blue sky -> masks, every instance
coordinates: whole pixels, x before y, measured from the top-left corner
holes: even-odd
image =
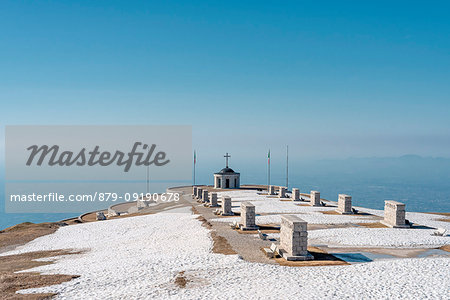
[[[292,159],[365,157],[370,156],[397,156],[411,153],[427,156],[450,156],[450,22],[448,1],[254,1],[0,1],[0,121],[2,138],[4,125],[21,124],[193,124],[194,145],[200,158],[217,159],[227,150],[244,161],[257,157],[264,160],[269,147],[274,155],[283,156],[285,144],[289,144]]]

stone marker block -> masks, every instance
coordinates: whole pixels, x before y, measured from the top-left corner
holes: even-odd
[[[391,200],[386,200],[385,202],[384,215],[384,220],[380,222],[387,226],[395,228],[406,228],[410,227],[410,226],[406,224],[405,217],[405,205],[406,204]]]
[[[255,213],[255,206],[250,202],[242,202],[240,207],[241,209],[240,214],[241,212],[241,229],[244,230],[256,230],[257,228],[255,221],[256,214]]]
[[[300,192],[298,188],[293,188],[292,191],[292,199],[293,201],[297,201],[300,200]]]
[[[197,193],[196,197],[197,199],[201,199],[202,195],[203,189],[198,187],[197,189]]]
[[[96,220],[106,220],[106,217],[103,212],[97,212],[96,215]]]
[[[235,214],[232,211],[232,207],[231,198],[227,196],[222,196],[222,207],[221,205],[222,210],[221,215],[226,216],[230,216]]]
[[[202,192],[202,196],[201,198],[203,202],[209,202],[208,192],[207,190],[203,190]]]
[[[275,195],[275,187],[272,185],[270,185],[268,191],[268,195]]]
[[[147,199],[141,199],[137,200],[136,204],[137,202],[137,205],[138,209],[149,207],[150,201],[147,201]]]
[[[310,205],[313,206],[321,206],[320,199],[320,192],[316,191],[311,191],[310,196]]]
[[[278,197],[281,198],[286,198],[286,187],[279,187],[279,192]]]
[[[193,190],[192,195],[195,197],[197,194],[197,186],[193,186]]]
[[[352,208],[352,197],[348,195],[344,194],[339,194],[338,199],[338,207],[337,212],[339,212],[341,214],[351,214],[353,213]]]
[[[280,251],[283,257],[287,260],[310,260],[314,258],[307,250],[307,222],[294,215],[282,215],[281,218],[280,243]]]
[[[110,207],[109,209],[108,207],[108,214],[107,212],[108,217],[113,217],[121,215],[115,210]]]
[[[214,192],[210,194],[210,207],[218,207],[217,198],[217,193]]]

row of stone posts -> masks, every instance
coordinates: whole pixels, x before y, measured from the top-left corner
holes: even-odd
[[[202,202],[206,204],[210,207],[218,207],[217,194],[216,192],[209,193],[207,190],[203,190],[203,189],[193,185],[193,189],[192,196],[198,200],[198,202]]]
[[[405,216],[406,212],[404,203],[391,200],[386,200],[385,203],[384,214],[384,218],[382,222],[384,225],[395,228],[402,228],[411,227],[406,222]],[[202,188],[194,186],[193,189],[193,194],[195,198],[204,202],[209,202],[209,207],[218,207],[217,200],[217,193],[212,193],[208,197],[208,191],[202,189]],[[352,197],[346,194],[338,194],[338,206],[336,211],[341,214],[353,214],[352,201]],[[221,210],[222,215],[232,215],[231,206],[231,198],[223,195],[222,200]],[[316,191],[311,191],[310,196],[310,206],[321,206],[322,204],[320,198],[320,192]],[[300,197],[300,192],[298,188],[292,188],[292,200],[298,201]],[[286,187],[280,187],[278,196],[282,198],[286,197]],[[275,186],[269,186],[268,195],[275,195]]]
[[[280,244],[278,250],[279,254],[284,258],[289,261],[310,260],[315,258],[307,251],[308,241],[307,222],[294,215],[282,215],[280,229]],[[389,200],[385,202],[385,216],[382,223],[391,227],[407,227],[405,220],[405,204]],[[254,230],[258,229],[256,222],[256,215],[255,206],[250,202],[242,202],[240,208],[241,219],[240,224],[240,230]],[[352,197],[345,194],[339,194],[337,212],[344,214],[353,214],[352,203]],[[210,206],[217,206],[217,193],[211,193],[208,198],[208,191],[195,187],[193,189],[193,195],[195,195],[205,202],[209,201]],[[221,196],[221,215],[225,216],[229,216],[233,215],[231,198],[228,196]],[[320,192],[316,191],[311,191],[310,198],[310,206],[321,206]],[[299,199],[300,195],[299,189],[295,188],[292,191],[292,199]],[[279,197],[285,197],[286,189],[280,186]],[[274,189],[272,185],[269,188],[269,194],[274,193]]]

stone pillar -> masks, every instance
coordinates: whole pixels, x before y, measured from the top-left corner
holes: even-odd
[[[145,199],[139,199],[135,202],[137,203],[137,207],[140,208],[144,208],[149,207],[149,205],[150,201]]]
[[[193,190],[192,195],[195,197],[197,193],[197,187],[195,186],[193,186]]]
[[[232,209],[231,198],[227,196],[222,196],[222,214],[223,216],[227,216],[234,215],[234,214],[232,211]]]
[[[255,206],[250,202],[242,202],[240,208],[242,209],[240,210],[241,216],[241,229],[244,230],[256,230],[257,228],[255,221]]]
[[[348,195],[344,194],[339,194],[338,199],[338,207],[337,212],[339,212],[341,214],[352,214],[352,197]]]
[[[297,201],[300,200],[300,192],[298,188],[293,188],[292,191],[292,199],[293,201]]]
[[[281,218],[280,243],[280,247],[279,247],[283,257],[287,260],[309,260],[314,259],[312,255],[308,253],[307,248],[307,222],[294,215],[282,215]]]
[[[196,198],[199,199],[201,199],[202,194],[203,190],[202,188],[198,187],[197,190]]]
[[[106,217],[103,212],[97,212],[96,215],[96,220],[106,220]]]
[[[268,195],[275,195],[275,187],[272,185],[270,185],[268,191]]]
[[[321,206],[320,199],[320,192],[316,191],[311,191],[310,198],[310,205],[313,206]]]
[[[284,187],[279,187],[279,193],[278,197],[281,198],[285,198],[286,196],[286,188]]]
[[[207,202],[209,201],[208,192],[207,190],[203,190],[202,193],[202,198],[201,196],[202,202]]]
[[[210,194],[210,207],[216,207],[218,206],[217,201],[217,193],[214,192]]]
[[[119,216],[120,214],[116,211],[110,207],[109,209],[108,207],[108,217],[110,217]]]
[[[380,223],[382,223],[387,226],[395,228],[407,228],[411,226],[406,225],[405,218],[405,205],[406,204],[395,201],[390,200],[386,200],[385,202],[384,215],[384,220]]]

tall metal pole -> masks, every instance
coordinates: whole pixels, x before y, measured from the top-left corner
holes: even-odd
[[[196,160],[196,152],[194,149],[194,167],[193,182],[194,187],[195,185],[196,179],[195,174]]]
[[[286,153],[286,187],[288,190],[288,146],[287,144]]]
[[[270,150],[269,148],[268,157],[268,189],[269,191],[270,181]]]
[[[149,165],[147,165],[147,173],[146,188],[146,193],[148,194],[150,192],[149,189]]]

